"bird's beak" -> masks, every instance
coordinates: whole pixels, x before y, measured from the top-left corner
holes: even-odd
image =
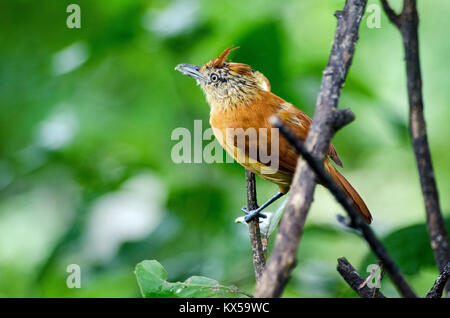
[[[175,67],[175,70],[179,71],[185,75],[189,76],[197,80],[201,81],[205,81],[205,78],[203,74],[201,73],[200,72],[200,66],[193,65],[189,64],[180,64]]]

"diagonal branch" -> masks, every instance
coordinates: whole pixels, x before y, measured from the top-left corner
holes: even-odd
[[[313,156],[320,160],[324,160],[331,138],[335,131],[332,120],[345,79],[352,60],[355,47],[357,41],[360,22],[365,10],[367,0],[347,0],[343,10],[335,13],[338,20],[334,41],[328,63],[323,75],[320,92],[317,100],[314,118],[307,137],[306,146]],[[274,249],[263,274],[257,285],[255,297],[280,297],[289,279],[290,274],[295,265],[298,246],[306,219],[313,197],[316,184],[315,174],[305,161],[300,158],[297,164],[296,172],[292,184],[292,188],[275,242]]]
[[[255,273],[256,280],[259,280],[264,270],[265,266],[265,262],[264,249],[261,238],[259,223],[259,218],[257,217],[248,223],[249,229],[249,233],[251,244],[253,257],[253,261]],[[249,211],[257,208],[256,188],[255,183],[255,175],[251,172],[246,169],[247,193],[247,208]]]
[[[448,236],[443,217],[441,211],[436,183],[429,146],[424,115],[424,111],[422,91],[422,83],[419,52],[418,31],[419,20],[417,11],[416,0],[404,0],[404,5],[401,13],[393,22],[397,27],[402,35],[404,47],[406,66],[408,94],[410,109],[409,128],[420,178],[420,182],[425,205],[427,225],[428,232],[431,240],[431,245],[439,271],[442,271],[446,265],[450,260],[450,250]],[[392,16],[392,10],[389,6],[386,0],[382,0],[382,4],[388,16]],[[447,297],[450,297],[450,281],[448,281],[446,286],[447,292]]]
[[[342,189],[326,171],[322,161],[312,155],[306,148],[304,144],[278,117],[271,117],[272,124],[279,129],[281,133],[295,149],[298,154],[305,160],[323,185],[328,188],[335,198],[344,208],[350,217],[352,227],[360,231],[376,256],[380,259],[383,264],[385,269],[390,276],[392,281],[399,291],[405,297],[417,297],[402,275],[397,265],[393,260],[385,248],[375,235],[370,226],[366,224],[355,208],[352,200]]]
[[[390,6],[387,0],[381,0],[382,5],[385,12],[389,19],[394,25],[399,26],[400,24],[400,15],[395,13],[393,9]]]
[[[442,296],[443,290],[450,277],[450,261],[444,268],[436,280],[433,286],[428,293],[427,292],[426,298],[441,298]]]
[[[350,287],[362,298],[386,298],[380,291],[375,288],[371,288],[366,284],[361,288],[365,281],[351,264],[347,260],[347,259],[343,257],[338,259],[338,263],[337,268],[338,271]]]

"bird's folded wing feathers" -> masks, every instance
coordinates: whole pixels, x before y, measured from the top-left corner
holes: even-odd
[[[282,103],[278,104],[276,113],[298,138],[305,141],[312,122],[311,118],[299,109],[291,104],[283,101]],[[286,142],[284,138],[280,139],[280,149],[287,149],[281,153],[280,151],[280,167],[285,168],[290,171],[295,171],[298,156],[291,146],[283,147],[282,140]],[[329,149],[327,155],[337,164],[342,167],[342,163],[332,143],[330,143]]]

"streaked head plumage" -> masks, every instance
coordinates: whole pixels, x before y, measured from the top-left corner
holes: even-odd
[[[239,103],[248,103],[254,100],[257,96],[259,91],[270,91],[270,84],[263,74],[252,69],[249,65],[241,63],[236,63],[227,61],[228,55],[239,47],[232,47],[226,49],[217,57],[211,60],[200,67],[195,65],[183,64],[179,65],[175,68],[184,74],[195,78],[205,93],[209,104],[213,107],[218,104],[228,106]]]

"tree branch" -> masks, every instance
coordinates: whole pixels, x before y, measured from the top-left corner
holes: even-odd
[[[389,19],[394,25],[399,26],[400,24],[400,15],[396,14],[392,8],[390,6],[387,0],[381,0],[382,5]]]
[[[360,287],[365,281],[359,274],[353,266],[348,262],[346,258],[338,258],[338,262],[337,269],[338,271],[350,287],[362,298],[386,298],[380,291],[375,288],[370,288],[367,284],[362,287]]]
[[[314,119],[310,128],[306,142],[306,147],[317,160],[323,160],[329,145],[331,138],[335,131],[333,124],[333,112],[337,105],[341,90],[351,63],[358,34],[359,25],[368,0],[347,0],[342,11],[337,11],[335,15],[338,19],[337,27],[330,57],[326,68],[323,74],[321,88],[317,101]],[[297,248],[302,235],[305,222],[313,197],[316,184],[315,174],[305,161],[299,158],[292,185],[292,192],[289,197],[276,239],[273,251],[266,268],[257,285],[255,297],[280,297],[296,263]]]
[[[344,208],[350,217],[351,221],[351,227],[361,231],[362,235],[369,245],[373,252],[382,262],[386,271],[390,276],[392,281],[403,297],[417,297],[402,275],[398,267],[382,244],[377,238],[371,228],[364,221],[355,208],[352,200],[342,189],[326,171],[323,164],[323,161],[312,155],[306,148],[303,142],[277,117],[272,117],[271,121],[274,127],[278,127],[281,133],[295,149],[298,154],[305,160],[323,185],[328,188],[335,198]]]
[[[257,281],[259,280],[264,270],[265,266],[265,262],[264,249],[261,238],[259,223],[259,218],[257,217],[248,223],[249,229],[249,234],[251,243],[255,276]],[[247,208],[249,211],[258,208],[257,202],[255,180],[255,175],[251,172],[246,169],[245,171],[246,175],[247,195]]]
[[[450,277],[450,261],[444,268],[436,280],[433,286],[428,293],[427,292],[426,298],[441,298],[442,296],[443,290]]]
[[[438,194],[429,146],[423,109],[422,82],[420,64],[418,37],[418,25],[419,21],[416,4],[416,0],[404,0],[404,5],[401,14],[397,16],[395,21],[393,21],[401,33],[403,40],[406,65],[408,96],[410,108],[410,132],[420,178],[421,187],[425,205],[426,213],[427,227],[434,255],[439,271],[443,271],[445,266],[450,260],[450,250],[448,236],[440,207]],[[390,17],[393,14],[386,0],[381,0],[387,15]],[[450,281],[448,281],[446,287],[447,293],[447,297],[450,297]]]

